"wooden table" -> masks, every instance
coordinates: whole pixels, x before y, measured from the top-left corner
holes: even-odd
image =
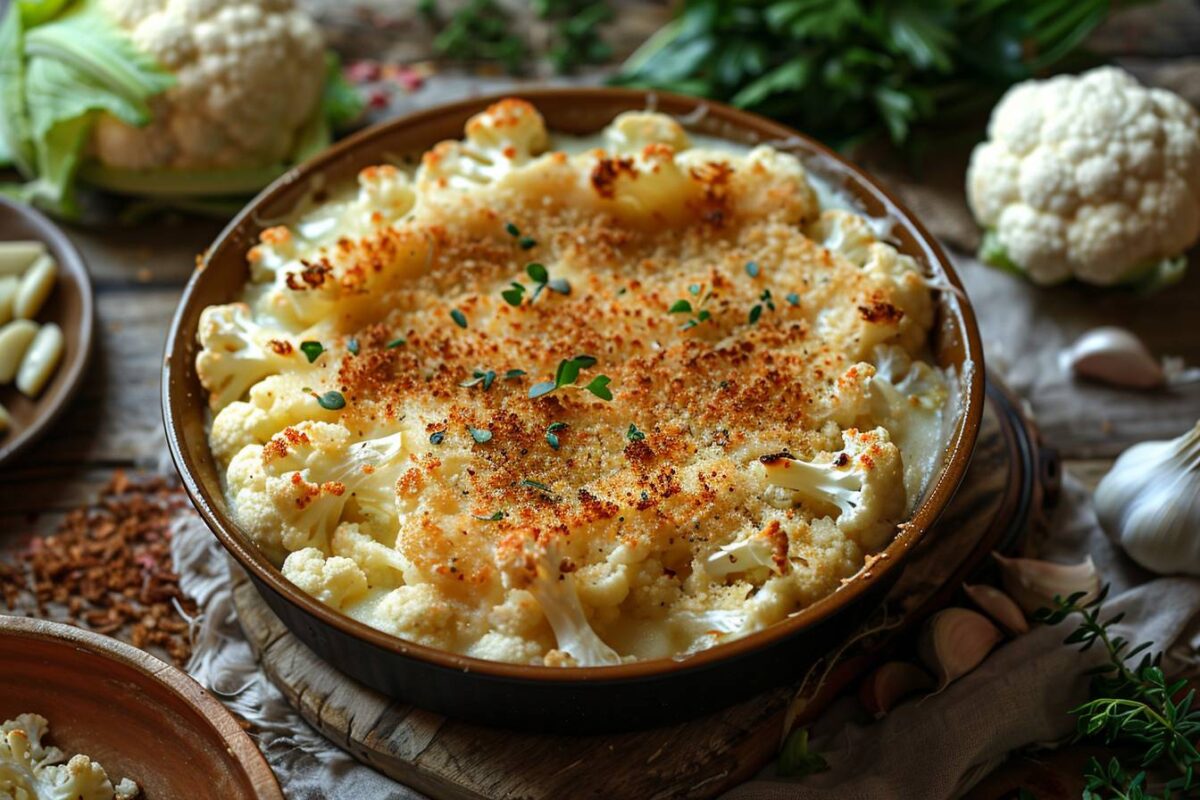
[[[216,235],[222,224],[209,219],[167,218],[132,227],[101,230],[67,228],[90,265],[96,290],[98,321],[95,354],[82,391],[57,426],[18,463],[0,471],[0,550],[11,548],[28,535],[51,531],[66,511],[90,501],[117,469],[167,469],[159,406],[159,377],[167,325],[196,257]],[[1010,383],[1027,397],[1048,443],[1060,451],[1071,470],[1089,482],[1096,481],[1116,454],[1137,440],[1174,436],[1200,418],[1200,385],[1170,393],[1136,393],[1074,384],[1054,368],[1058,349],[1088,327],[1116,323],[1136,330],[1156,353],[1180,355],[1190,364],[1200,366],[1200,258],[1193,254],[1190,274],[1174,289],[1149,298],[1072,286],[1047,291],[968,262],[961,269],[979,316],[988,357],[993,366],[1005,361]],[[1100,32],[1094,43],[1143,77],[1187,94],[1200,106],[1200,6],[1187,0],[1132,11]],[[423,59],[428,37],[407,37],[409,12],[383,0],[348,7],[333,0],[310,0],[307,5],[321,12],[332,41],[352,57]],[[892,184],[949,244],[967,247],[975,234],[961,199],[965,151],[941,156],[919,179],[888,171]],[[397,113],[471,93],[496,90],[512,85],[506,78],[477,79],[450,74],[434,76],[418,93],[398,96],[386,113]],[[624,2],[614,36],[619,53],[626,52],[663,19],[664,4]],[[370,15],[371,6],[402,21],[388,29]]]

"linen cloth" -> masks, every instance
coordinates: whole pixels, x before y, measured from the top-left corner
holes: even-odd
[[[1083,654],[1061,642],[1073,623],[1052,628],[1041,626],[1002,645],[977,669],[936,695],[904,703],[880,721],[869,721],[851,696],[837,701],[812,730],[810,746],[828,760],[830,771],[798,780],[779,778],[771,768],[725,795],[728,800],[880,800],[887,797],[936,800],[958,796],[991,771],[1011,750],[1035,743],[1049,743],[1070,735],[1075,723],[1067,712],[1086,697],[1086,670],[1104,658],[1098,648]],[[172,549],[184,591],[196,599],[200,610],[190,673],[254,726],[256,738],[289,798],[300,800],[336,798],[407,800],[425,797],[359,763],[308,726],[260,670],[235,618],[225,553],[198,517],[189,514],[179,522]],[[1200,580],[1179,577],[1151,579],[1119,553],[1098,528],[1089,492],[1068,476],[1042,555],[1056,560],[1077,561],[1090,553],[1112,590],[1106,608],[1127,613],[1117,630],[1134,641],[1150,640],[1167,653],[1164,665],[1170,674],[1191,669],[1200,640],[1196,623],[1200,613]]]

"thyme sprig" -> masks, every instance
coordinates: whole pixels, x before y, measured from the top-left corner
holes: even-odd
[[[608,387],[612,379],[603,374],[594,376],[587,385],[579,386],[577,380],[581,370],[590,368],[597,363],[597,359],[589,355],[581,355],[560,361],[553,381],[538,382],[529,388],[529,398],[542,397],[562,388],[574,388],[586,391],[605,401],[610,401],[614,398],[612,392]]]
[[[1131,766],[1112,756],[1105,765],[1093,757],[1085,771],[1084,800],[1100,800],[1113,797],[1127,800],[1188,795],[1200,787],[1200,753],[1195,744],[1200,738],[1200,710],[1193,709],[1195,690],[1186,691],[1187,680],[1169,681],[1160,666],[1162,654],[1148,652],[1152,643],[1132,644],[1111,630],[1125,615],[1121,613],[1102,621],[1102,604],[1108,593],[1107,585],[1093,601],[1083,603],[1084,593],[1055,598],[1053,608],[1039,610],[1034,619],[1052,625],[1077,616],[1080,624],[1063,642],[1079,645],[1082,652],[1099,643],[1107,652],[1109,661],[1089,671],[1091,678],[1090,699],[1070,712],[1077,717],[1077,739],[1099,739],[1108,745],[1119,743],[1135,747],[1141,753],[1136,764]],[[1147,785],[1151,767],[1172,775],[1161,786],[1162,794],[1151,793]],[[1140,654],[1136,667],[1129,667],[1129,661]]]
[[[562,278],[550,278],[547,268],[539,263],[534,262],[526,265],[526,273],[536,286],[530,296],[530,304],[536,301],[544,289],[548,288],[552,291],[564,295],[569,295],[571,290],[569,282]],[[513,281],[509,288],[501,292],[503,298],[510,306],[519,307],[522,303],[527,289],[523,284]]]
[[[711,313],[705,306],[711,298],[713,293],[709,291],[693,306],[692,302],[686,299],[676,300],[668,309],[669,314],[685,313],[692,316],[680,326],[680,330],[685,330],[695,327],[701,323],[707,321],[711,318]],[[699,297],[704,288],[702,284],[690,284],[687,291],[695,297]]]

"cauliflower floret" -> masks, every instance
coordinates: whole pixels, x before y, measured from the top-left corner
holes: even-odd
[[[403,585],[389,592],[379,603],[375,617],[381,624],[381,628],[404,639],[428,646],[448,650],[456,649],[459,633],[457,624],[465,619],[458,606],[432,584]]]
[[[394,535],[395,483],[405,468],[402,435],[397,433],[355,442],[350,432],[340,425],[307,421],[280,433],[263,446],[247,445],[232,459],[227,474],[227,483],[237,521],[260,546],[275,554],[310,547],[325,549],[332,535],[344,518],[385,535]]]
[[[302,367],[303,357],[284,334],[259,326],[251,317],[248,307],[243,302],[219,306],[209,306],[202,311],[197,334],[201,349],[196,362],[196,370],[201,382],[210,395],[210,405],[215,412],[243,397],[251,387],[269,375]]]
[[[412,567],[400,553],[380,542],[361,530],[357,523],[343,523],[336,530],[331,540],[331,547],[333,554],[353,560],[363,572],[372,588],[393,588],[405,582],[405,573],[412,571]]]
[[[462,141],[444,141],[425,153],[417,177],[417,190],[423,194],[447,187],[455,189],[471,189],[480,184],[489,183],[510,172],[512,167],[525,164],[548,148],[549,138],[542,117],[532,105],[523,100],[504,99],[471,118],[466,125],[466,139]]]
[[[555,635],[558,649],[546,654],[546,664],[553,665],[597,666],[619,664],[622,658],[600,639],[590,625],[576,590],[570,561],[562,557],[557,541],[537,541],[526,535],[516,534],[505,539],[497,549],[497,561],[502,571],[505,587],[526,589],[536,600]]]
[[[365,597],[369,588],[365,574],[352,559],[339,556],[326,556],[317,548],[307,547],[289,554],[283,564],[282,570],[284,577],[308,594],[337,609],[342,609]]]
[[[1040,284],[1053,284],[1072,277],[1101,286],[1133,280],[1176,279],[1184,267],[1179,255],[1200,237],[1200,114],[1180,98],[1162,89],[1146,89],[1121,69],[1102,67],[1078,76],[1060,76],[1044,81],[1028,81],[1013,87],[993,110],[987,140],[974,150],[967,178],[968,199],[977,221],[987,229],[980,257],[992,264],[1021,271]]]
[[[880,546],[901,519],[906,505],[900,453],[883,427],[866,432],[850,429],[843,433],[844,451],[836,455],[830,454],[820,461],[808,462],[780,454],[765,456],[751,467],[767,485],[766,495],[769,502],[780,507],[798,504],[810,507],[819,518],[832,511],[840,531],[872,550]]]
[[[754,531],[750,535],[720,547],[703,562],[704,572],[715,578],[723,578],[730,575],[750,573],[761,570],[776,574],[784,574],[789,568],[788,556],[789,542],[786,532],[778,521],[774,520],[760,531]]]
[[[256,166],[278,164],[292,151],[302,127],[317,113],[326,70],[322,37],[314,20],[288,0],[237,0],[221,3],[204,0],[101,0],[102,9],[125,30],[135,45],[175,76],[175,84],[152,99],[153,120],[145,127],[134,127],[108,114],[101,115],[92,133],[91,152],[104,165],[134,170]]]
[[[625,155],[634,155],[642,152],[647,145],[656,144],[666,145],[677,152],[682,152],[691,146],[689,138],[681,125],[675,120],[665,114],[632,111],[619,114],[604,130],[603,137],[608,150],[613,153]]]
[[[841,255],[852,263],[862,267],[871,255],[871,246],[877,243],[877,237],[865,218],[859,214],[843,210],[833,209],[823,211],[817,219],[805,229],[805,235],[822,246]]]
[[[22,714],[0,726],[0,777],[0,797],[24,800],[130,800],[139,794],[139,786],[128,779],[122,779],[115,790],[103,767],[83,754],[74,755],[65,765],[61,763],[65,756],[58,748],[46,746],[40,741],[48,732],[47,719],[35,714]]]
[[[263,444],[279,431],[307,420],[329,422],[336,422],[340,412],[322,407],[312,393],[302,390],[313,378],[306,372],[268,376],[252,386],[247,401],[234,401],[223,408],[214,416],[209,439],[214,456],[223,464],[228,464],[235,455],[248,445]]]

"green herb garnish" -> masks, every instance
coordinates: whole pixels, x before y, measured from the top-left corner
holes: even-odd
[[[1116,756],[1105,765],[1093,757],[1085,770],[1084,800],[1150,798],[1151,794],[1145,789],[1148,769],[1154,768],[1172,776],[1163,783],[1161,797],[1192,796],[1200,782],[1200,752],[1195,744],[1200,736],[1200,709],[1192,708],[1196,690],[1185,691],[1188,680],[1168,681],[1160,665],[1162,654],[1149,654],[1150,642],[1133,646],[1110,629],[1124,617],[1123,612],[1101,622],[1102,604],[1108,593],[1107,585],[1094,600],[1084,602],[1085,593],[1076,593],[1065,599],[1056,596],[1053,609],[1040,609],[1034,619],[1054,626],[1070,617],[1079,617],[1079,625],[1063,642],[1078,645],[1085,651],[1098,642],[1108,653],[1108,662],[1088,671],[1091,676],[1090,699],[1070,712],[1078,718],[1076,739],[1100,739],[1105,745],[1124,744],[1136,750],[1136,765],[1126,765]],[[1131,668],[1127,662],[1141,653],[1137,667]]]
[[[346,401],[344,397],[340,392],[331,390],[321,394],[313,392],[313,396],[317,399],[318,404],[323,408],[327,410],[339,410],[345,407]]]
[[[360,352],[360,346],[357,338],[351,337],[347,343],[347,350],[352,354],[357,356]]]
[[[571,291],[570,283],[564,278],[551,279],[547,269],[542,263],[532,262],[526,265],[526,273],[535,284],[535,288],[530,297],[530,303],[535,302],[544,289],[548,288],[552,291],[564,295],[569,295]],[[524,285],[518,282],[512,282],[509,288],[501,292],[502,296],[509,305],[516,307],[521,305],[526,289]]]
[[[537,481],[526,479],[522,479],[519,484],[524,487],[530,488],[549,494],[553,492],[548,485]]]
[[[546,428],[545,439],[552,449],[558,450],[560,446],[560,442],[556,432],[563,430],[569,426],[564,422],[553,422]]]
[[[518,227],[512,222],[507,222],[505,227],[506,232],[511,236],[515,238],[520,237],[520,231]]]
[[[490,389],[496,378],[496,372],[493,370],[480,371],[482,370],[474,370],[472,374],[472,378],[459,383],[459,387],[469,388],[480,384],[485,391]]]
[[[395,349],[405,344],[406,344],[406,338],[402,337],[393,340],[387,343],[386,348],[389,349]]]
[[[685,330],[695,327],[711,318],[711,314],[704,306],[712,296],[711,290],[694,306],[688,299],[681,299],[674,302],[668,309],[669,314],[685,313],[693,316],[680,326],[680,330]],[[688,287],[689,293],[697,297],[703,289],[703,285],[693,284]]]
[[[505,516],[505,512],[501,511],[497,511],[488,516],[473,515],[474,518],[481,521],[485,521],[494,522],[502,520]]]
[[[325,350],[320,342],[309,340],[303,342],[299,345],[300,349],[304,354],[310,364],[315,362]]]
[[[468,324],[465,314],[460,310],[456,308],[451,311],[450,315],[456,325],[463,329],[467,328]]]
[[[769,289],[764,289],[759,297],[760,303],[753,306],[748,315],[748,322],[752,325],[756,324],[759,320],[763,312],[764,306],[771,311],[775,311],[775,305],[771,293]]]
[[[429,438],[430,443],[434,445],[440,445],[444,441],[446,433],[443,429],[432,433]]]
[[[760,273],[760,267],[758,263],[753,261],[750,261],[745,264],[745,272],[752,278],[757,278]]]
[[[485,429],[480,429],[472,427],[468,427],[468,431],[475,442],[481,444],[489,442],[493,437],[492,431]]]
[[[785,299],[789,304],[793,306],[797,306],[800,302],[800,298],[798,294],[793,292],[787,294]]]
[[[537,244],[536,240],[528,236],[523,236],[518,240],[518,244],[521,249],[526,250],[532,249]]]
[[[506,371],[503,377],[506,380],[514,380],[527,374],[524,370],[518,369],[511,369]]]
[[[611,391],[607,387],[611,380],[608,376],[602,375],[596,376],[587,384],[581,387],[576,384],[580,371],[594,366],[598,361],[593,357],[588,355],[582,355],[569,359],[564,359],[559,364],[553,381],[541,382],[533,385],[529,391],[529,398],[541,397],[561,388],[580,388],[604,400],[611,400],[613,396]]]
[[[642,441],[646,438],[645,433],[638,429],[635,424],[631,423],[626,433],[627,440],[634,442],[638,442]]]

